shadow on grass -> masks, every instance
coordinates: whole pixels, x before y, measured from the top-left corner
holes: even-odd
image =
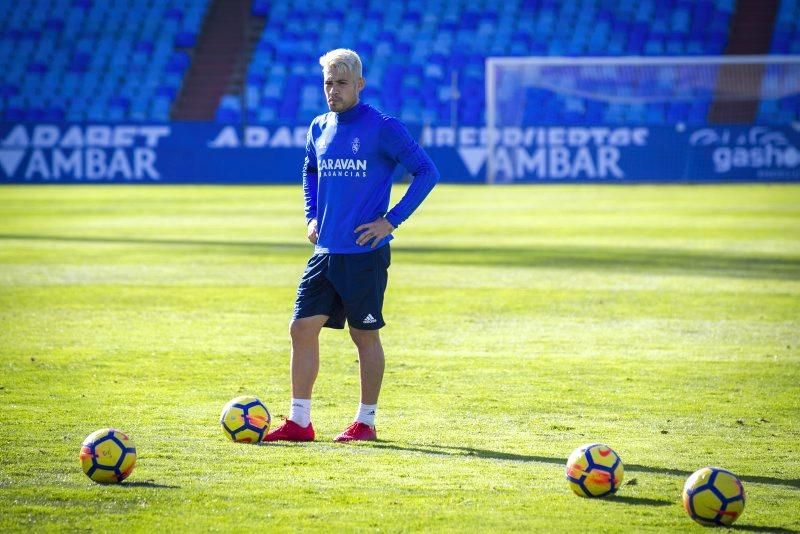
[[[290,252],[312,251],[310,244],[299,241],[295,243],[256,242],[250,241],[185,239],[124,237],[80,236],[35,235],[23,234],[0,234],[0,240],[22,240],[67,242],[97,244],[118,244],[195,247],[206,248],[222,248],[228,251],[246,252],[253,254],[272,254]]]
[[[731,252],[715,253],[679,249],[657,248],[557,246],[533,246],[529,247],[478,247],[470,248],[456,247],[436,248],[426,247],[396,248],[397,256],[410,255],[414,262],[438,264],[552,268],[567,268],[576,269],[699,274],[707,276],[747,278],[783,279],[793,280],[800,278],[800,258],[739,254]]]
[[[620,495],[617,494],[605,499],[611,502],[618,502],[626,504],[635,505],[658,506],[667,506],[675,504],[673,501],[662,499],[655,499],[635,497]]]
[[[145,481],[126,481],[119,486],[124,487],[141,487],[159,489],[179,489],[182,487],[173,485],[161,484],[151,480]]]
[[[302,447],[306,446],[310,443],[308,442],[276,441],[266,442],[262,441],[257,443],[247,443],[246,446],[250,447],[255,446],[255,447],[278,448],[285,448],[289,449]]]
[[[730,528],[733,530],[737,530],[745,532],[765,532],[781,534],[791,534],[800,532],[800,531],[786,528],[778,527],[760,526],[741,524],[743,525],[735,524]]]
[[[556,268],[674,273],[685,273],[705,276],[796,280],[800,279],[800,258],[741,254],[733,252],[713,253],[677,249],[655,248],[558,246],[460,247],[398,247],[394,251],[401,258],[408,258],[415,263],[443,265],[494,266],[540,268]],[[285,242],[181,239],[133,237],[71,236],[24,234],[0,234],[0,240],[31,240],[110,244],[127,244],[213,248],[238,253],[260,255],[293,255],[310,252],[310,246],[301,240],[289,243]]]
[[[373,447],[400,450],[446,456],[459,456],[511,461],[547,463],[562,466],[566,464],[566,458],[560,458],[530,455],[526,455],[466,447],[411,443],[404,445],[386,441],[377,441],[372,444]],[[637,472],[663,474],[687,478],[693,472],[674,469],[655,467],[624,463],[625,473],[632,473]],[[738,476],[742,481],[747,482],[784,486],[799,489],[800,485],[800,479],[781,479],[772,477],[756,476]]]

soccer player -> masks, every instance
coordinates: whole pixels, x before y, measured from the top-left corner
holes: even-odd
[[[265,436],[264,441],[312,441],[315,435],[310,416],[312,391],[319,369],[319,335],[323,327],[342,329],[347,320],[350,335],[358,351],[360,370],[361,401],[354,422],[334,439],[340,442],[376,439],[375,416],[384,370],[384,354],[378,330],[385,325],[382,308],[388,277],[391,233],[414,212],[438,181],[439,174],[434,164],[399,121],[358,100],[365,85],[360,57],[352,50],[336,49],[320,57],[324,82],[324,91],[330,112],[314,118],[308,131],[303,174],[307,236],[315,248],[299,284],[290,331],[292,344],[291,367],[292,397],[290,415],[284,424]],[[399,162],[413,175],[412,183],[401,200],[388,210],[393,172]]]

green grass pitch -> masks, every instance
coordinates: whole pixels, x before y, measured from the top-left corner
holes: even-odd
[[[297,281],[310,251],[304,230],[300,187],[87,186],[1,187],[0,194],[0,525],[1,531],[176,531],[597,532],[700,531],[681,509],[680,496],[685,477],[702,466],[719,465],[741,476],[749,499],[736,528],[756,532],[800,532],[800,185],[472,187],[441,185],[395,236],[383,335],[388,364],[378,414],[379,442],[340,446],[330,440],[351,420],[357,408],[358,370],[354,349],[345,331],[323,331],[322,362],[312,413],[319,440],[312,444],[242,445],[227,441],[218,422],[221,407],[243,393],[260,396],[278,421],[288,410],[288,325]],[[616,497],[593,501],[572,495],[564,478],[564,462],[574,447],[597,440],[615,448],[625,464],[625,480]],[[93,484],[81,471],[77,457],[83,437],[104,426],[127,431],[140,451],[136,469],[125,483],[112,487]]]

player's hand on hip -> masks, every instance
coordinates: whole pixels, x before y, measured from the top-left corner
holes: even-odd
[[[392,233],[395,228],[385,217],[381,216],[369,223],[363,224],[359,226],[355,229],[355,233],[361,232],[356,241],[357,245],[365,246],[371,242],[371,248],[375,248],[385,237]]]
[[[319,236],[318,229],[318,224],[316,219],[312,219],[308,224],[307,229],[307,235],[308,239],[312,244],[316,245],[318,241]]]

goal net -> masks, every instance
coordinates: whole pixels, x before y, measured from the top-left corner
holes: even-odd
[[[567,57],[491,57],[486,60],[486,100],[487,182],[514,181],[498,164],[494,148],[512,131],[511,137],[531,135],[530,128],[604,126],[609,128],[643,126],[678,128],[711,125],[756,124],[763,125],[787,125],[800,120],[800,56],[731,56],[699,57],[664,57],[573,58]],[[527,130],[519,135],[519,128]]]

